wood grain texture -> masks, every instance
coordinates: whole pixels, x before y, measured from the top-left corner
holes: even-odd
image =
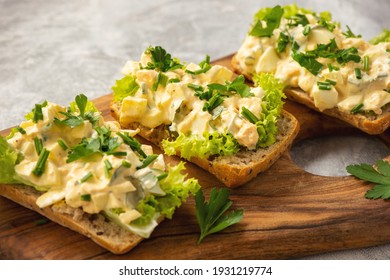
[[[240,223],[229,228],[220,233],[208,236],[200,246],[196,244],[199,233],[195,213],[193,197],[176,212],[173,219],[163,221],[148,240],[144,241],[129,253],[124,255],[114,255],[106,251],[85,237],[51,222],[39,226],[36,222],[43,218],[38,214],[22,207],[0,196],[0,258],[13,259],[290,259],[320,253],[352,248],[358,248],[390,243],[390,203],[380,200],[376,201],[366,200],[363,195],[371,186],[366,183],[351,177],[329,177],[312,175],[297,167],[287,151],[271,168],[243,186],[231,190],[231,197],[235,207],[244,209],[244,219]],[[297,117],[302,127],[297,140],[329,134],[350,134],[359,132],[350,126],[289,101],[284,105],[286,109]],[[189,175],[198,178],[208,198],[211,187],[222,186],[213,176],[191,163],[186,163]],[[110,120],[109,111],[110,94],[95,100],[97,107],[103,111],[103,115]],[[230,68],[230,56],[215,62]],[[379,136],[388,146],[390,137],[387,132]],[[165,157],[172,165],[178,162],[178,157]]]

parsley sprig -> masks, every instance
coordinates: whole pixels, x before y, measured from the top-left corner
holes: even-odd
[[[278,5],[273,8],[266,14],[262,20],[258,20],[255,24],[251,31],[250,30],[249,35],[259,37],[271,37],[273,33],[274,30],[279,27],[282,16],[284,12],[284,9],[279,5]],[[263,27],[263,20],[266,24],[266,27]]]
[[[54,119],[54,123],[71,127],[75,127],[83,124],[85,120],[89,121],[93,126],[96,126],[100,118],[100,115],[94,113],[97,111],[93,104],[92,104],[84,94],[78,94],[75,99],[75,105],[71,105],[67,110],[67,112],[59,112],[67,118],[61,120],[57,118]],[[78,110],[78,114],[76,108],[76,106]]]
[[[229,194],[229,190],[225,188],[220,189],[219,191],[215,188],[213,188],[210,195],[209,202],[205,202],[205,198],[202,189],[198,191],[195,197],[196,203],[196,215],[201,231],[200,236],[198,240],[199,245],[205,237],[209,235],[223,230],[224,229],[241,221],[243,217],[243,209],[238,209],[234,210],[229,213],[225,213],[231,208],[233,202],[228,199]]]
[[[165,72],[170,71],[184,67],[183,66],[178,59],[176,59],[171,57],[171,54],[167,53],[166,50],[159,46],[153,47],[151,46],[144,52],[151,55],[151,60],[153,61],[146,63],[148,64],[144,67],[145,69],[154,70]]]
[[[382,160],[376,161],[376,169],[371,165],[365,163],[356,165],[351,165],[347,166],[347,171],[351,174],[360,179],[377,184],[371,189],[366,192],[365,197],[369,199],[380,199],[378,198],[386,199],[390,199],[390,166],[389,162]]]
[[[120,156],[125,155],[115,151],[122,143],[118,142],[118,137],[111,137],[111,132],[109,128],[105,127],[96,127],[95,129],[99,135],[95,138],[85,138],[77,145],[71,148],[67,159],[67,163],[75,161],[80,159],[89,157],[95,154],[99,154],[101,155],[106,154],[111,155],[109,154]]]

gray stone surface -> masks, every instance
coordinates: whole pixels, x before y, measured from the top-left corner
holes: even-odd
[[[62,104],[68,104],[76,94],[83,92],[92,99],[108,93],[115,80],[120,77],[120,70],[127,59],[138,59],[142,51],[149,45],[161,45],[174,55],[184,61],[200,62],[207,53],[215,59],[235,52],[243,40],[254,13],[261,7],[295,2],[318,11],[331,10],[335,19],[350,26],[355,33],[360,33],[366,38],[371,38],[385,27],[390,28],[390,0],[293,1],[209,0],[186,1],[182,0],[147,0],[143,1],[131,0],[70,0],[66,1],[54,0],[0,0],[0,130],[16,125],[22,121],[23,115],[31,109],[35,103],[41,102],[45,99]],[[373,248],[346,251],[309,257],[313,259],[390,259],[390,245]],[[375,148],[376,144],[362,141],[360,145],[372,148],[371,160],[383,152],[383,148]],[[342,164],[343,159],[334,154],[325,156],[325,164],[337,162]],[[346,149],[346,158],[350,152],[355,154],[362,146],[353,151]],[[336,169],[328,171],[336,175],[340,165]],[[317,163],[314,172],[322,168]],[[366,159],[364,154],[359,153],[361,159]],[[306,161],[306,165],[313,165],[311,161]]]

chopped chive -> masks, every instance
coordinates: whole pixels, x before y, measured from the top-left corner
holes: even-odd
[[[58,139],[60,140],[57,140],[57,142],[61,148],[65,151],[68,149],[67,145],[65,143],[62,139]]]
[[[242,110],[241,115],[250,122],[254,124],[256,124],[259,120],[250,110],[245,107],[242,107]]]
[[[336,81],[330,80],[331,79],[327,79],[324,81],[334,86],[335,85],[337,84]]]
[[[311,27],[308,25],[307,24],[304,28],[303,33],[304,36],[307,36],[311,31]]]
[[[124,166],[126,168],[130,168],[131,167],[131,163],[125,160],[122,161],[122,166]]]
[[[203,91],[204,90],[202,86],[195,84],[190,83],[190,84],[187,85],[187,87],[195,90],[199,90]]]
[[[334,66],[329,63],[327,65],[330,72],[336,71],[340,70],[340,68],[336,66]]]
[[[362,110],[361,110],[364,105],[361,103],[357,105],[353,108],[352,108],[351,112],[352,114],[356,114],[362,112]]]
[[[108,155],[113,155],[117,157],[124,156],[128,155],[127,154],[127,152],[121,151],[110,151],[105,153]]]
[[[105,168],[105,174],[108,179],[110,174],[109,173],[113,168],[109,160],[106,159],[104,162]]]
[[[390,89],[384,89],[384,91],[388,92],[389,93],[390,93]]]
[[[155,92],[158,88],[158,85],[161,84],[162,86],[166,86],[168,79],[168,77],[160,72],[159,72],[155,83],[153,85],[153,89]]]
[[[386,52],[390,53],[390,49],[386,49]]]
[[[38,156],[41,154],[43,148],[43,144],[42,139],[41,139],[37,137],[35,137],[34,140],[34,144],[36,152]]]
[[[91,195],[89,194],[84,194],[80,196],[80,199],[83,201],[91,201]]]
[[[136,139],[132,137],[127,133],[123,133],[118,132],[117,135],[121,137],[124,143],[131,147],[132,150],[136,152],[144,158],[148,157],[147,156],[143,150],[142,151],[141,145]]]
[[[361,69],[359,68],[355,68],[355,75],[357,79],[361,79],[362,78]]]
[[[40,104],[35,104],[34,114],[33,118],[33,122],[36,123],[40,120],[43,120],[43,118],[42,105]]]
[[[80,183],[83,183],[87,181],[91,178],[93,177],[93,176],[92,172],[88,172],[85,176],[80,179]]]
[[[47,160],[50,153],[51,152],[46,149],[47,148],[43,148],[40,154],[36,165],[33,171],[31,172],[36,176],[40,176],[44,173],[45,169],[45,165]]]
[[[331,90],[331,84],[327,82],[317,82],[317,85],[320,90]]]
[[[21,127],[19,126],[15,128],[16,130],[22,134],[26,134],[26,131]]]
[[[171,78],[173,79],[168,80],[168,83],[176,83],[180,82],[180,79],[176,78]]]
[[[368,71],[369,69],[369,58],[368,56],[364,56],[363,59],[363,69],[364,71]]]
[[[152,163],[158,156],[159,155],[152,154],[154,155],[150,155],[145,158],[141,166],[138,166],[137,169],[141,169],[146,167]]]
[[[160,181],[164,179],[168,176],[168,173],[162,173],[161,175],[157,176],[157,180]]]

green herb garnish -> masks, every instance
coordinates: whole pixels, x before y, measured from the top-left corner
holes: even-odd
[[[176,83],[180,82],[180,79],[176,78],[171,78],[173,79],[168,80],[168,83]]]
[[[290,41],[290,37],[284,33],[282,32],[281,32],[277,40],[277,52],[280,53],[284,52],[286,48]]]
[[[43,118],[42,105],[40,104],[35,104],[35,106],[33,118],[33,122],[36,123],[40,120],[43,120],[44,116]]]
[[[117,135],[121,137],[124,143],[131,147],[132,150],[136,152],[144,158],[148,157],[147,156],[143,150],[142,151],[141,145],[136,139],[130,136],[127,132],[123,133],[118,132]]]
[[[363,70],[367,72],[369,69],[369,58],[368,56],[364,56],[363,59]]]
[[[357,105],[351,109],[351,113],[354,114],[356,114],[364,112],[362,109],[364,105],[365,104],[361,103]]]
[[[46,162],[50,153],[51,152],[46,149],[47,148],[43,148],[41,152],[36,165],[32,172],[34,175],[39,177],[40,176],[44,173],[45,169]]]
[[[204,61],[200,62],[199,67],[200,65],[201,69],[193,71],[186,69],[185,72],[190,74],[197,75],[202,73],[206,73],[207,71],[211,69],[210,58],[209,54],[208,56],[207,54],[206,57]]]
[[[286,24],[290,27],[298,26],[299,25],[306,26],[310,23],[309,22],[306,16],[302,14],[296,14],[296,15],[288,19],[288,24]]]
[[[93,177],[93,176],[92,172],[88,172],[87,174],[80,179],[80,183],[83,183],[87,181],[91,178]]]
[[[156,80],[154,84],[153,85],[152,89],[155,91],[157,91],[158,87],[158,85],[162,85],[164,87],[166,86],[168,79],[168,77],[162,73],[160,72],[159,72]]]
[[[317,82],[317,85],[320,90],[331,90],[331,84],[326,82]]]
[[[302,67],[306,68],[309,72],[316,76],[320,72],[323,67],[323,64],[319,63],[316,59],[303,53],[299,52],[293,52],[292,54],[292,58],[299,63]]]
[[[110,176],[110,174],[109,174],[112,169],[113,169],[112,165],[108,159],[107,158],[104,162],[105,168],[105,175],[108,179]]]
[[[245,107],[242,107],[242,110],[241,115],[246,119],[253,124],[256,124],[259,120],[259,118],[254,115],[250,110]]]
[[[168,173],[162,173],[161,175],[157,176],[157,180],[160,181],[166,178],[167,176],[168,178]]]
[[[309,35],[311,31],[311,27],[308,25],[306,25],[303,31],[303,35],[306,36],[308,36]]]
[[[80,196],[80,199],[83,201],[91,201],[91,195],[89,194],[84,194]]]
[[[347,26],[347,32],[343,32],[342,34],[348,38],[360,38],[363,36],[359,35],[355,35],[351,30],[349,26],[347,24],[346,28]]]
[[[171,54],[167,53],[166,50],[159,46],[153,47],[151,46],[144,52],[151,55],[151,58],[152,62],[148,62],[148,64],[143,68],[147,69],[160,71],[164,72],[171,71],[177,69],[184,67],[183,66],[178,60],[171,57]]]
[[[205,198],[201,189],[196,194],[195,198],[196,202],[196,215],[201,231],[200,236],[198,240],[199,245],[205,237],[209,235],[223,230],[224,229],[241,221],[243,217],[243,210],[241,209],[234,210],[229,213],[226,213],[232,205],[232,201],[228,199],[229,194],[229,190],[225,188],[220,189],[219,191],[215,188],[213,188],[210,195],[209,202],[205,202]]]
[[[143,160],[142,165],[137,167],[137,169],[141,169],[146,167],[152,163],[153,161],[157,159],[158,155],[154,154],[153,155],[149,155]]]
[[[365,197],[369,199],[380,199],[378,198],[386,199],[390,199],[390,164],[386,161],[380,160],[376,162],[377,170],[372,166],[368,164],[362,163],[364,164],[351,165],[347,166],[347,172],[351,174],[360,179],[373,183],[377,184],[370,190],[366,192]]]
[[[279,5],[277,5],[268,12],[262,19],[258,19],[251,31],[250,30],[249,35],[259,37],[271,37],[273,33],[274,30],[279,27],[282,16],[284,12],[284,9]],[[263,27],[263,25],[262,21],[266,22],[266,27]]]
[[[130,168],[131,167],[131,163],[125,160],[122,161],[122,166],[124,166],[126,168]]]
[[[359,68],[355,68],[355,75],[357,79],[361,79],[362,77],[361,69]]]
[[[40,155],[43,149],[43,144],[42,139],[41,139],[37,137],[35,137],[34,140],[34,144],[36,152],[38,156]]]
[[[69,148],[68,147],[62,139],[58,139],[60,140],[57,140],[57,142],[61,148],[65,151]]]
[[[329,62],[327,65],[330,72],[337,71],[341,70],[340,69],[339,67],[331,65]]]

